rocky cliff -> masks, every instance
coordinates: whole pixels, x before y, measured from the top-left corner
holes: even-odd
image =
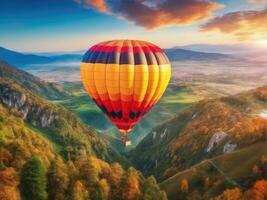
[[[112,149],[107,141],[100,137],[94,129],[82,123],[78,117],[61,106],[52,103],[39,97],[20,85],[19,84],[2,79],[0,82],[0,102],[14,114],[23,118],[26,123],[47,133],[48,137],[55,142],[65,147],[64,148],[61,153],[66,156],[68,149],[72,149],[71,153],[74,158],[82,152],[89,155],[95,155],[100,158],[111,162],[113,161],[117,161],[126,163],[126,160]]]
[[[168,177],[191,166],[200,162],[205,159],[242,149],[250,145],[266,140],[267,136],[267,125],[266,118],[262,117],[262,110],[266,109],[267,103],[267,87],[263,87],[253,90],[232,96],[217,99],[207,100],[201,101],[179,112],[177,116],[163,124],[153,129],[135,149],[131,151],[129,157],[133,162],[135,166],[147,175],[151,174],[156,175],[159,180],[163,180]]]

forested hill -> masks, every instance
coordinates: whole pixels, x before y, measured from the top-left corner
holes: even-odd
[[[159,180],[163,180],[178,172],[198,163],[204,159],[209,158],[229,152],[241,149],[258,142],[266,141],[266,131],[267,125],[265,115],[267,104],[267,86],[232,96],[210,100],[203,100],[176,114],[174,118],[159,126],[153,129],[129,155],[136,167],[147,175],[152,174],[156,175]]]
[[[32,90],[24,86],[25,82],[21,82],[7,78],[0,77],[0,200],[18,200],[25,199],[44,200],[48,199],[59,200],[115,199],[129,200],[150,198],[162,200],[167,199],[166,195],[159,187],[153,177],[146,179],[140,173],[130,166],[128,161],[122,156],[112,149],[108,142],[99,136],[95,130],[81,122],[81,121],[76,115],[62,107],[40,97]]]
[[[62,151],[62,155],[66,154],[66,148],[70,147],[74,150],[70,153],[75,156],[82,152],[89,155],[94,155],[102,159],[105,159],[109,161],[114,161],[121,156],[111,149],[108,143],[98,136],[95,130],[81,122],[81,120],[74,114],[61,106],[54,104],[35,95],[28,90],[13,82],[2,80],[0,82],[0,100],[4,106],[12,110],[17,115],[24,119],[25,122],[31,126],[47,133],[47,137],[63,147]]]
[[[145,180],[140,173],[131,167],[127,169],[123,167],[118,163],[109,163],[92,155],[85,155],[85,150],[69,146],[66,147],[59,142],[52,139],[57,133],[52,131],[34,127],[29,124],[24,122],[23,118],[14,109],[5,107],[0,103],[0,200],[19,200],[24,199],[47,200],[47,199],[60,200],[115,199],[129,200],[140,199],[142,200],[148,197],[161,200],[167,200],[166,194],[158,187],[155,179],[152,176]],[[67,156],[61,155],[66,150]]]

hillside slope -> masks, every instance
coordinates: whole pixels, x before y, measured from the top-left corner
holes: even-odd
[[[68,97],[69,94],[63,90],[63,88],[58,85],[54,83],[46,82],[26,72],[16,68],[3,61],[0,61],[0,77],[1,79],[5,79],[11,81],[11,80],[25,87],[36,94],[47,99],[55,100],[64,98]]]
[[[264,178],[264,174],[262,173],[267,173],[267,168],[266,170],[267,163],[263,164],[261,160],[265,156],[267,156],[267,141],[263,141],[249,146],[236,151],[227,153],[214,158],[205,160],[193,166],[186,170],[180,172],[171,177],[164,181],[160,184],[161,188],[165,190],[170,200],[184,199],[185,194],[181,190],[181,184],[183,180],[187,180],[189,184],[189,189],[188,193],[193,193],[193,191],[197,191],[198,195],[202,196],[204,199],[208,199],[221,193],[226,189],[229,188],[237,187],[243,190],[249,188],[251,183],[257,179]],[[260,169],[257,171],[254,169],[256,168]]]
[[[229,55],[218,53],[211,53],[196,51],[189,50],[177,48],[172,48],[170,49],[164,49],[164,50],[168,57],[170,61],[185,61],[194,60],[201,61],[210,60],[227,59],[231,59],[235,58]]]
[[[211,100],[204,100],[189,107],[178,113],[176,117],[158,127],[154,128],[134,150],[130,152],[129,156],[136,167],[147,175],[154,174],[159,180],[163,180],[205,159],[243,148],[255,143],[266,140],[266,132],[267,124],[266,119],[262,117],[267,105],[267,87],[265,86],[251,91],[228,97]]]
[[[14,82],[0,79],[0,100],[3,105],[11,110],[15,114],[21,117],[26,122],[32,126],[46,133],[47,137],[54,142],[63,147],[62,150],[61,155],[66,156],[70,148],[72,149],[71,154],[74,157],[81,154],[94,155],[109,162],[114,161],[125,161],[119,154],[114,151],[106,141],[98,136],[95,130],[88,126],[82,123],[80,119],[74,114],[60,106],[51,103],[35,95],[26,89]]]
[[[40,184],[39,178],[42,172],[44,177],[43,182],[47,185],[44,192],[51,199],[71,200],[84,199],[109,199],[113,200],[118,199],[127,200],[129,196],[133,199],[144,199],[157,197],[160,200],[167,200],[165,192],[161,191],[154,178],[152,177],[145,179],[139,172],[132,168],[125,169],[118,163],[108,163],[98,158],[81,153],[75,157],[69,156],[67,161],[59,154],[60,146],[64,146],[64,144],[59,144],[52,140],[35,128],[28,128],[28,126],[19,115],[20,114],[16,112],[11,108],[5,108],[0,102],[0,200],[21,200],[23,196],[27,195],[31,199],[36,199],[37,193],[39,192],[38,188]],[[25,184],[22,179],[26,165],[28,165],[27,182],[32,184],[25,190],[38,192],[31,193],[21,189]],[[39,166],[43,166],[44,172],[39,171],[36,165],[29,164],[32,159],[39,160]]]

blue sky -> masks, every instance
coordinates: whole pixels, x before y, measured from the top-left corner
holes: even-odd
[[[247,43],[256,40],[262,41],[262,38],[246,38],[241,40],[231,33],[214,32],[213,27],[208,29],[208,31],[200,31],[200,26],[206,23],[214,17],[237,11],[253,10],[258,11],[263,10],[265,5],[258,3],[250,3],[245,0],[224,0],[210,1],[225,5],[224,7],[212,10],[210,16],[206,17],[202,16],[202,20],[195,20],[189,19],[189,23],[185,25],[181,19],[185,20],[183,15],[179,16],[176,21],[172,22],[151,21],[151,28],[149,20],[158,17],[157,13],[149,18],[144,14],[144,19],[148,21],[143,23],[143,19],[133,14],[128,15],[128,8],[124,9],[123,5],[119,5],[121,1],[111,0],[106,1],[102,0],[109,8],[109,12],[105,12],[97,7],[88,0],[62,0],[58,1],[54,0],[27,0],[23,1],[19,0],[7,1],[1,1],[0,14],[0,22],[1,26],[0,33],[0,46],[17,50],[26,51],[37,51],[41,52],[52,51],[67,51],[78,50],[86,48],[93,44],[104,40],[124,38],[149,40],[158,44],[163,47],[200,43],[217,44]],[[169,9],[167,5],[157,8],[158,13],[164,13],[166,9],[169,13]],[[158,1],[144,0],[152,4]],[[127,0],[128,4],[136,0]],[[193,3],[200,0],[189,0]],[[166,18],[162,18],[162,21],[169,20]],[[184,1],[181,0],[181,6]],[[144,7],[146,10],[150,7]],[[168,24],[165,27],[164,23]]]

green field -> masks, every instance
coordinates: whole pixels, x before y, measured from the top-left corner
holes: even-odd
[[[130,148],[121,148],[120,141],[119,143],[120,134],[114,126],[101,111],[90,98],[87,93],[83,90],[83,85],[79,82],[67,82],[62,84],[63,88],[74,95],[71,98],[66,100],[57,102],[78,115],[84,122],[98,130],[103,133],[106,138],[108,138],[113,145],[117,150],[122,151],[128,150],[132,148],[141,141],[152,128],[173,117],[173,114],[176,113],[183,108],[190,105],[195,102],[202,98],[193,94],[192,91],[185,88],[175,87],[169,87],[166,91],[164,95],[156,106],[143,118],[141,122],[137,124],[129,136],[132,140],[132,144]]]

